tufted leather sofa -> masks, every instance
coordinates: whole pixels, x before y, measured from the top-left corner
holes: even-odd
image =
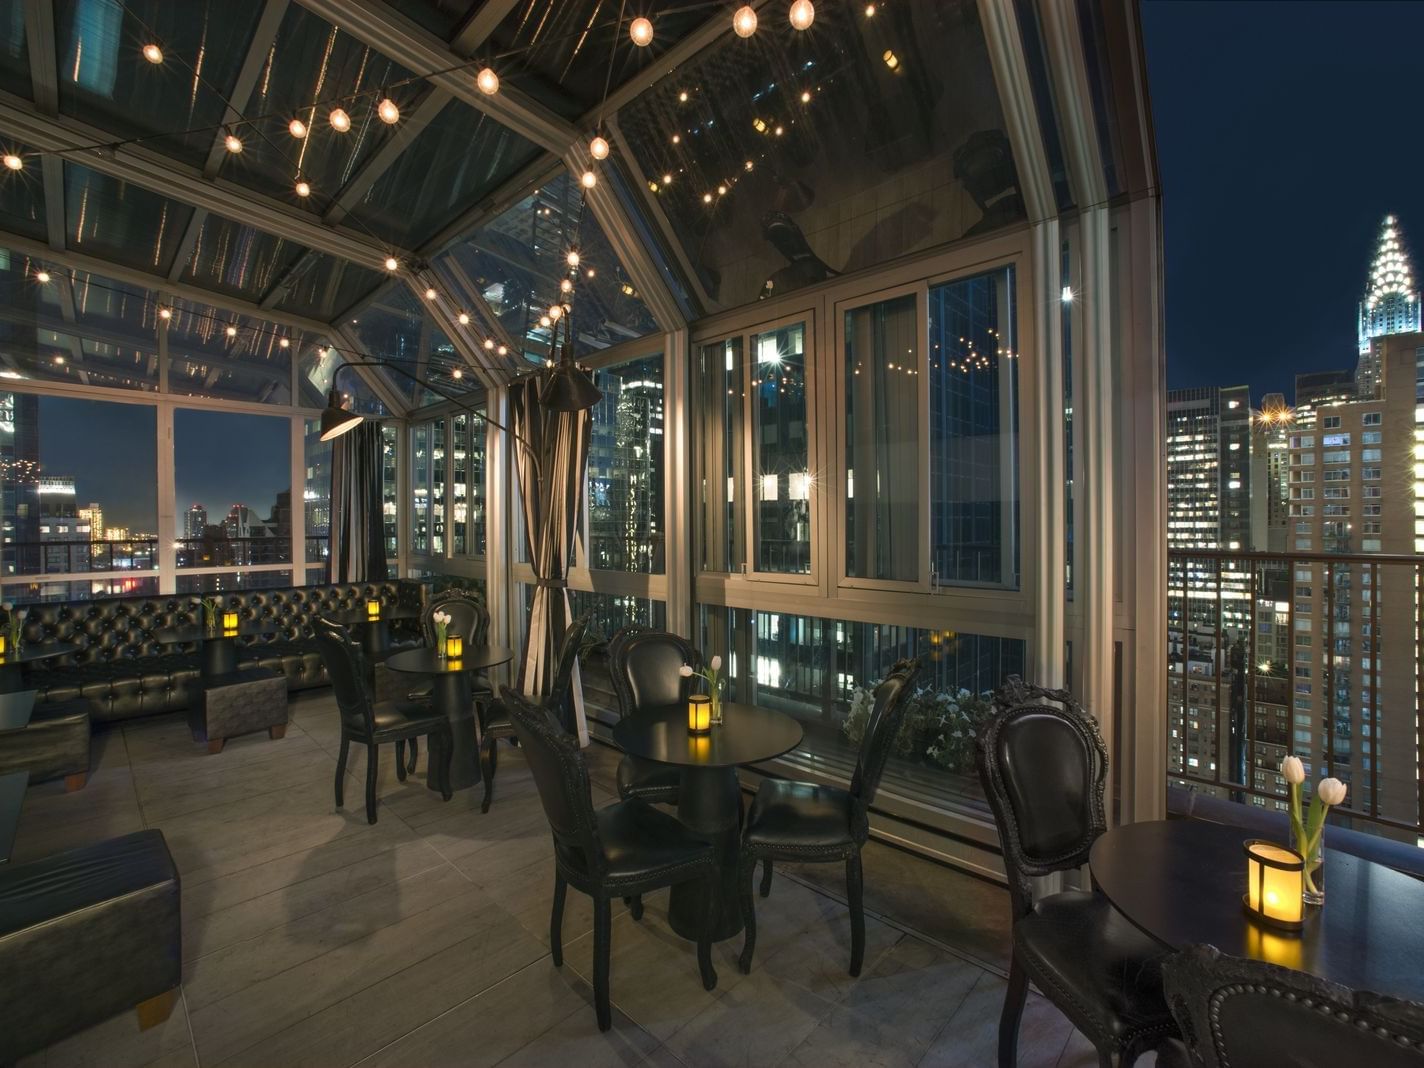
[[[112,721],[186,709],[196,696],[200,662],[195,645],[166,645],[157,641],[156,632],[164,628],[196,624],[202,621],[201,595],[119,598],[86,601],[39,603],[27,607],[22,638],[26,643],[63,642],[79,646],[76,653],[30,665],[29,683],[43,703],[84,699],[94,721]],[[290,691],[329,684],[313,638],[317,619],[328,612],[360,608],[372,596],[387,604],[420,606],[424,589],[414,582],[390,581],[371,584],[346,584],[229,592],[218,595],[225,609],[239,611],[244,619],[274,619],[282,629],[271,636],[239,638],[239,665],[265,667],[286,674]]]

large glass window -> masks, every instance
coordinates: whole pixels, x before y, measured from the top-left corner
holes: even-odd
[[[326,563],[329,558],[331,519],[331,504],[330,500],[332,443],[321,441],[319,419],[304,420],[304,485],[303,500],[305,539],[305,562],[310,563]]]
[[[179,568],[229,568],[292,562],[291,436],[289,419],[251,414],[180,408],[174,411],[174,470],[179,532],[176,563]]]
[[[486,442],[484,421],[459,412],[453,419],[452,480],[453,496],[452,551],[456,554],[484,555],[486,550],[485,503],[484,479]]]
[[[657,574],[665,571],[664,541],[663,356],[659,354],[600,369],[594,378],[604,397],[594,409],[587,486],[589,544],[586,564],[593,569]]]
[[[394,560],[398,557],[399,515],[398,466],[399,431],[395,424],[382,424],[382,503],[385,549],[388,560]]]
[[[811,479],[808,454],[805,324],[797,324],[752,335],[750,343],[755,362],[752,368],[752,423],[754,482],[757,503],[753,536],[756,552],[756,571],[810,573],[810,505]]]
[[[912,582],[920,578],[921,462],[918,298],[910,293],[846,311],[844,319],[846,452],[845,512],[846,574],[851,577]]]
[[[745,491],[743,452],[743,432],[746,396],[742,356],[743,338],[738,336],[699,346],[696,363],[696,402],[692,408],[693,431],[698,446],[701,566],[704,571],[730,573],[739,571],[744,560],[744,530],[737,518],[737,487]]]
[[[430,524],[430,473],[432,428],[430,423],[414,425],[410,430],[411,456],[411,538],[410,553],[427,556],[431,551]]]

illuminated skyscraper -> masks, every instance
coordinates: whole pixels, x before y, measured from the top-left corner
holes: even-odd
[[[1380,383],[1380,359],[1378,351],[1372,344],[1377,337],[1421,331],[1421,303],[1396,217],[1390,214],[1384,220],[1376,253],[1371,263],[1367,290],[1359,306],[1358,338],[1360,359],[1356,374],[1356,386],[1360,398],[1377,397]]]

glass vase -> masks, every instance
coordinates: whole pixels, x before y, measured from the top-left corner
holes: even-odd
[[[435,652],[437,660],[443,660],[446,656],[446,631],[442,628],[437,628],[435,632],[436,639],[435,646]]]
[[[712,726],[719,726],[723,723],[722,690],[721,679],[717,683],[709,685],[708,690],[711,705],[710,712],[710,722]]]
[[[1314,846],[1301,851],[1305,861],[1302,896],[1303,902],[1307,905],[1319,906],[1324,904],[1325,898],[1323,879],[1323,834],[1317,836]]]

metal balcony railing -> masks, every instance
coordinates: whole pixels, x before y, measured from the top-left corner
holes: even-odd
[[[158,538],[93,541],[82,539],[0,542],[0,563],[6,576],[65,575],[130,571],[152,571],[159,567]],[[177,567],[184,569],[217,567],[236,568],[291,562],[291,538],[198,539],[178,539],[174,544]],[[328,535],[312,535],[305,538],[305,563],[319,563],[328,557]]]

